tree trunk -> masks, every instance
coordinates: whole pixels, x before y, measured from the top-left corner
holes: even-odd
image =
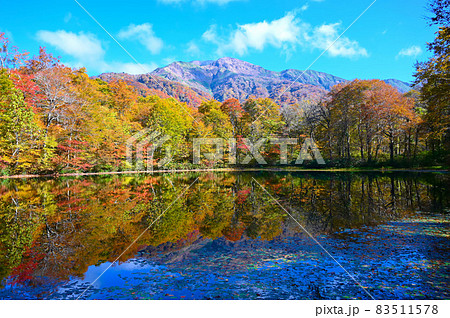
[[[417,151],[418,143],[419,133],[418,129],[416,129],[415,134],[414,148],[413,159],[415,162],[417,155]]]
[[[390,157],[390,161],[393,162],[394,160],[394,142],[392,138],[389,142]]]

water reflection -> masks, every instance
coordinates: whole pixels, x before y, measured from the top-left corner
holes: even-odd
[[[417,212],[446,213],[449,207],[449,177],[444,174],[423,174],[277,173],[217,173],[207,174],[124,176],[38,180],[34,179],[14,180],[1,180],[0,187],[0,277],[3,298],[16,288],[23,293],[30,290],[30,297],[46,298],[61,284],[78,278],[82,280],[86,272],[93,276],[92,267],[96,271],[115,259],[198,177],[197,181],[119,260],[129,265],[141,259],[158,260],[158,265],[143,264],[145,271],[165,272],[159,267],[164,264],[185,263],[192,251],[209,251],[209,256],[222,257],[227,247],[254,244],[247,249],[264,253],[277,250],[273,244],[288,242],[283,248],[284,258],[294,242],[303,247],[307,244],[298,226],[288,215],[276,206],[272,200],[258,184],[262,185],[314,235],[339,238],[347,247],[354,243],[355,232],[351,229],[359,229],[410,216]],[[247,265],[244,257],[229,266],[234,269]],[[295,247],[291,252],[297,257],[306,251]],[[310,250],[307,258],[311,263],[317,251]],[[446,249],[439,240],[433,250]],[[317,288],[312,286],[312,297],[319,298]],[[386,234],[391,230],[390,223],[381,228]],[[212,273],[217,269],[209,268],[207,272]],[[377,238],[378,233],[372,233],[373,238]],[[297,277],[302,275],[295,270]]]

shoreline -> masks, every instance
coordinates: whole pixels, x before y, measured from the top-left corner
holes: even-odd
[[[198,172],[278,172],[384,172],[406,172],[427,173],[440,172],[449,173],[450,170],[446,169],[442,169],[420,168],[416,169],[408,168],[385,169],[377,168],[364,169],[358,168],[342,168],[314,169],[284,168],[206,168],[204,169],[180,169],[164,170],[142,171],[127,171],[105,172],[65,173],[43,174],[30,174],[22,175],[0,176],[0,179],[16,179],[39,178],[77,177],[111,175],[142,174],[154,174],[175,173]]]

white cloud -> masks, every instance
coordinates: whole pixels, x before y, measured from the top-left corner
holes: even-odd
[[[197,44],[193,41],[190,41],[187,46],[186,52],[191,55],[197,55],[201,53],[200,49]]]
[[[341,23],[335,23],[333,24],[324,24],[318,27],[314,28],[311,34],[307,36],[309,44],[314,48],[324,50],[328,49],[327,52],[330,56],[335,57],[339,56],[343,57],[347,57],[368,56],[368,53],[366,49],[361,47],[357,41],[353,41],[348,38],[343,36],[336,40],[340,35],[338,31],[341,27]]]
[[[289,12],[282,18],[268,22],[266,21],[241,25],[224,36],[220,34],[216,25],[213,25],[203,34],[202,39],[207,42],[214,43],[217,47],[217,55],[222,56],[227,52],[232,52],[240,55],[244,55],[251,49],[262,51],[265,47],[270,46],[281,49],[283,53],[288,55],[299,46],[304,48],[319,49],[324,50],[328,48],[328,54],[333,57],[349,57],[368,56],[367,50],[361,47],[358,42],[343,36],[333,44],[340,34],[338,32],[341,27],[341,23],[326,24],[316,27],[314,27],[296,17],[294,12]]]
[[[72,56],[78,60],[89,63],[103,59],[105,52],[100,41],[92,34],[81,32],[77,34],[72,32],[68,32],[63,30],[53,31],[42,30],[37,32],[37,37],[38,39],[55,47],[65,53]]]
[[[197,2],[202,4],[209,3],[221,5],[223,5],[232,2],[243,1],[245,0],[194,0],[194,2]]]
[[[130,24],[127,28],[120,31],[118,35],[119,39],[137,40],[149,50],[152,54],[156,54],[160,53],[160,52],[163,47],[163,41],[156,36],[152,28],[152,25],[148,23],[143,24],[139,25]]]
[[[416,57],[422,53],[422,49],[418,46],[413,45],[412,47],[401,49],[397,56],[398,57],[406,56],[407,57]]]
[[[85,67],[92,72],[124,72],[132,74],[141,74],[152,71],[158,66],[154,63],[139,65],[135,63],[111,62],[105,61],[105,55],[106,51],[103,47],[102,43],[95,35],[81,32],[77,33],[69,32],[64,30],[52,31],[41,30],[37,32],[37,39],[50,45],[74,59],[64,63],[72,67]]]
[[[240,55],[246,54],[249,49],[252,48],[261,51],[267,46],[273,46],[279,48],[284,47],[285,50],[289,45],[294,45],[298,42],[301,29],[301,22],[297,20],[293,14],[289,13],[285,17],[269,22],[266,21],[241,25],[225,38],[221,38],[217,30],[217,26],[213,25],[203,34],[202,38],[207,41],[214,43],[218,46],[217,53],[221,55],[228,51],[232,51]]]

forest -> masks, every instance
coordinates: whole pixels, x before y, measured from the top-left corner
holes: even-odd
[[[436,16],[429,23],[439,27],[436,38],[428,47],[433,56],[428,61],[417,63],[415,89],[403,94],[381,80],[355,80],[337,85],[319,102],[306,100],[294,105],[280,105],[268,98],[251,98],[245,101],[229,99],[222,103],[214,100],[204,101],[197,107],[192,107],[173,98],[154,95],[144,97],[124,81],[119,80],[108,82],[88,76],[86,69],[66,66],[42,46],[38,55],[31,57],[10,44],[4,33],[0,33],[0,175],[68,173],[72,172],[129,171],[134,169],[126,160],[126,143],[129,138],[143,129],[160,132],[171,137],[168,142],[174,159],[164,168],[192,168],[192,139],[197,138],[237,138],[238,162],[249,149],[243,138],[254,141],[264,138],[313,138],[325,159],[327,167],[394,167],[398,168],[417,167],[448,167],[450,160],[450,97],[450,40],[449,13],[438,6],[430,5]],[[270,165],[278,165],[280,146],[267,143],[260,148]],[[226,162],[212,162],[203,157],[202,167],[230,167]],[[300,142],[290,150],[292,165],[302,146]],[[156,164],[160,158],[156,155],[153,159]],[[314,168],[314,161],[305,165]]]

